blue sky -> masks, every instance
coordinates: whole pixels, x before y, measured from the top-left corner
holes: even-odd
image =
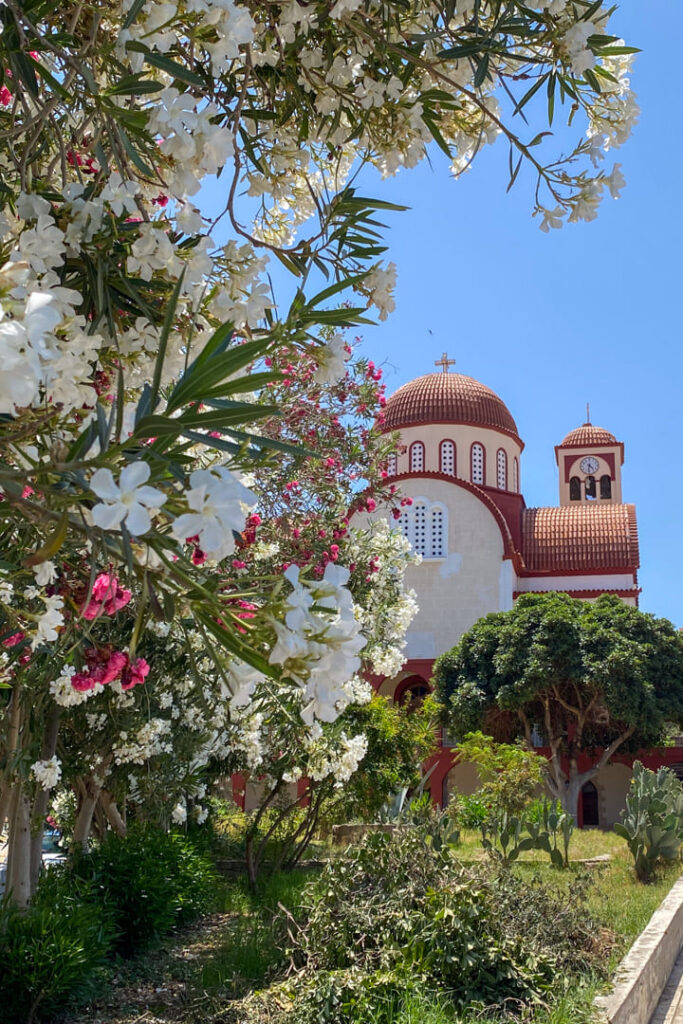
[[[411,206],[410,212],[391,215],[387,257],[398,264],[397,310],[385,323],[364,329],[363,351],[385,367],[388,393],[415,376],[432,371],[444,348],[457,361],[454,370],[477,378],[497,392],[512,412],[526,446],[522,459],[522,488],[528,506],[558,503],[558,485],[553,446],[585,419],[585,402],[590,401],[592,422],[613,431],[624,444],[623,499],[637,505],[641,552],[641,607],[683,625],[683,469],[682,353],[680,344],[682,219],[679,181],[683,156],[678,105],[678,69],[669,44],[683,37],[683,5],[675,0],[627,0],[613,17],[610,29],[641,49],[631,77],[643,113],[630,142],[614,153],[628,182],[620,201],[604,200],[597,221],[543,234],[532,216],[531,183],[522,181],[507,195],[507,148],[501,143],[483,150],[468,173],[455,182],[437,153],[433,160],[386,182],[366,177],[364,193]]]

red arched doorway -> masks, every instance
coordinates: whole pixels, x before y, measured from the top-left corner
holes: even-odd
[[[598,792],[596,786],[590,781],[583,786],[581,791],[582,811],[582,827],[599,827],[600,822],[599,817],[599,805]]]

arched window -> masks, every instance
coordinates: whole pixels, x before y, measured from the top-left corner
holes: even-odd
[[[579,477],[574,476],[570,480],[570,500],[575,501],[581,500],[581,483]]]
[[[507,490],[507,454],[502,448],[497,451],[497,488],[503,490]]]
[[[450,476],[455,476],[455,468],[456,452],[454,443],[449,440],[443,440],[440,445],[440,472]]]
[[[444,523],[444,513],[441,507],[435,505],[430,512],[430,549],[429,553],[431,557],[440,558],[444,556],[445,550]]]
[[[394,697],[394,701],[408,710],[415,710],[421,705],[425,698],[430,692],[430,688],[427,682],[420,676],[415,675],[406,679],[399,683],[396,689]]]
[[[484,484],[484,450],[482,445],[478,443],[474,443],[471,448],[471,481],[476,484]]]
[[[516,457],[513,460],[513,490],[515,493],[519,493],[519,463]]]
[[[585,498],[591,500],[595,500],[597,496],[596,487],[596,482],[595,477],[591,476],[587,476],[585,480]]]
[[[410,445],[410,472],[420,472],[424,471],[425,463],[425,452],[424,443],[417,441]]]
[[[612,495],[611,484],[611,479],[609,475],[606,474],[600,477],[600,499],[610,499]]]
[[[389,476],[394,476],[397,472],[397,457],[394,453],[388,457],[387,466],[387,472]]]
[[[426,498],[417,498],[411,507],[403,510],[398,521],[398,527],[410,543],[414,553],[419,554],[425,559],[445,558],[447,554],[447,510],[442,504],[429,502]]]

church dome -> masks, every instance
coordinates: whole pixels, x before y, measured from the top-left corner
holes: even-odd
[[[595,426],[589,423],[584,423],[583,425],[569,432],[561,442],[558,447],[587,447],[596,446],[615,445],[619,443],[614,435],[610,432],[600,427]]]
[[[398,389],[387,401],[383,425],[385,430],[397,430],[407,427],[438,423],[472,424],[504,432],[519,440],[516,423],[503,401],[489,388],[472,378],[461,374],[437,372],[424,375],[409,382]]]

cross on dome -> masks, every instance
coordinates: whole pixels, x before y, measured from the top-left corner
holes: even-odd
[[[446,351],[444,352],[440,360],[435,361],[434,365],[443,367],[443,373],[445,374],[449,373],[449,367],[456,364],[454,359],[448,359]]]

